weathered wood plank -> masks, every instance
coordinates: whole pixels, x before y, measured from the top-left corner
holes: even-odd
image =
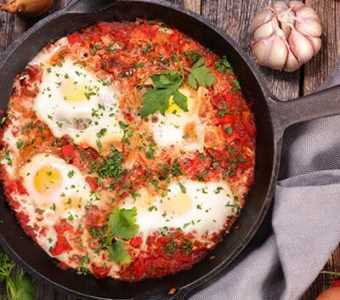
[[[274,2],[270,0],[257,1],[243,0],[202,0],[202,15],[214,22],[234,39],[246,53],[253,57],[249,46],[251,38],[249,31],[250,24],[255,15],[261,11],[265,7]],[[277,71],[264,67],[257,67],[262,74],[266,84],[269,88],[279,99],[284,100],[292,99],[298,97],[299,93],[299,89],[300,71],[296,71],[291,73]]]
[[[339,1],[327,0],[321,2],[316,0],[306,0],[306,4],[316,10],[320,17],[323,28],[323,33],[322,37],[323,45],[321,50],[310,62],[306,64],[305,69],[304,85],[303,86],[305,94],[309,94],[319,86],[327,77],[333,67],[339,59],[340,55],[340,41],[339,36],[340,20],[339,15],[340,5]]]
[[[195,12],[199,14],[200,14],[201,10],[201,0],[185,0],[184,4],[186,8],[190,9]]]
[[[3,12],[5,11],[0,11],[0,51],[1,53],[6,49],[8,45],[14,41],[21,33],[25,31],[26,27],[25,22],[21,17],[14,15]]]

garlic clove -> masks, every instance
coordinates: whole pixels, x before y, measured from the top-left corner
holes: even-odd
[[[254,33],[257,28],[265,23],[269,22],[274,16],[274,14],[270,9],[266,9],[263,11],[255,17],[250,26],[250,32],[253,33]]]
[[[298,20],[296,26],[295,25],[296,30],[297,30],[308,35],[310,35],[316,37],[320,36],[322,33],[322,28],[319,22],[315,22],[314,20],[302,20],[304,21]]]
[[[277,13],[278,14],[279,14],[284,11],[288,9],[288,7],[286,3],[282,1],[280,1],[276,2],[273,6],[274,10],[275,9]]]
[[[287,61],[286,64],[284,68],[285,71],[290,72],[297,70],[301,65],[296,58],[292,53],[290,50],[288,53]]]
[[[321,48],[322,42],[320,38],[314,37],[307,37],[310,41],[312,44],[312,45],[314,52],[314,56]]]
[[[312,8],[308,7],[302,7],[296,11],[296,18],[304,20],[310,19],[308,20],[315,20],[316,22],[320,22],[320,20],[317,14]]]
[[[280,26],[282,30],[284,33],[285,38],[287,39],[290,34],[292,26],[294,26],[295,22],[294,19],[294,15],[291,11],[287,10],[280,13],[277,18],[280,23],[281,26]]]
[[[305,7],[305,4],[303,2],[297,1],[290,1],[289,3],[288,1],[288,6],[291,10],[295,12],[302,7]]]
[[[267,60],[267,65],[272,68],[280,70],[284,68],[286,61],[288,53],[288,51],[286,43],[282,38],[276,37],[274,40],[270,53]]]
[[[301,64],[303,64],[310,60],[314,54],[314,50],[311,42],[302,34],[298,31],[294,29],[293,29],[290,36],[288,40],[290,47],[291,50]]]
[[[260,41],[252,43],[251,46],[252,51],[256,59],[260,65],[266,65],[268,56],[269,56],[269,48],[270,50],[272,43],[273,45],[273,39],[261,39]]]
[[[254,39],[257,40],[271,36],[275,31],[275,27],[273,22],[268,22],[260,26],[254,31],[253,36]]]

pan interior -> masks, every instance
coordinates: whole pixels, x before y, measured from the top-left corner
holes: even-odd
[[[74,271],[62,271],[49,256],[26,235],[18,224],[5,199],[3,191],[1,191],[0,212],[0,231],[2,238],[2,245],[20,262],[31,272],[46,279],[61,289],[80,295],[85,295],[95,298],[128,298],[137,296],[144,292],[158,288],[176,288],[194,283],[193,287],[203,280],[209,279],[233,259],[247,243],[258,227],[264,213],[263,208],[269,205],[270,200],[268,196],[273,168],[274,158],[273,133],[271,121],[266,100],[259,83],[245,60],[234,47],[237,47],[232,40],[224,37],[201,21],[178,10],[160,5],[153,1],[153,3],[140,1],[116,1],[110,8],[99,13],[87,14],[64,14],[55,19],[47,18],[44,25],[37,29],[6,57],[6,61],[0,70],[2,77],[0,83],[1,90],[0,109],[6,109],[14,78],[24,67],[40,50],[44,45],[61,37],[68,33],[75,31],[99,21],[134,21],[136,17],[140,18],[161,20],[170,26],[179,29],[219,55],[226,55],[237,75],[247,100],[256,100],[252,110],[256,117],[257,135],[257,150],[255,183],[249,194],[247,202],[237,223],[239,230],[233,230],[216,248],[211,254],[215,259],[205,259],[189,270],[180,272],[175,275],[159,279],[150,279],[135,283],[128,283],[106,278],[99,281],[92,276],[87,277],[76,275]]]

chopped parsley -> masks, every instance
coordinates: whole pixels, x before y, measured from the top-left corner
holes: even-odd
[[[104,157],[102,162],[98,162],[98,165],[92,165],[90,171],[90,173],[97,173],[99,177],[104,179],[113,177],[117,179],[119,179],[122,174],[124,171],[123,167],[121,166],[123,162],[123,155],[124,154],[119,151],[113,146],[111,146],[111,151],[108,156],[108,157],[104,159]]]
[[[226,57],[227,56],[224,56],[218,60],[215,64],[216,71],[220,72],[224,72],[229,74],[234,75],[233,69],[232,68]]]
[[[241,90],[241,87],[238,81],[237,80],[233,80],[234,84],[232,91],[234,95],[236,91],[237,90]]]

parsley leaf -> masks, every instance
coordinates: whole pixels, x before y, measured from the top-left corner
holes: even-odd
[[[173,95],[173,100],[184,112],[188,112],[187,99],[187,97],[183,94],[177,91],[175,91]]]
[[[123,209],[115,208],[109,217],[109,235],[120,238],[125,239],[131,239],[137,234],[139,229],[139,225],[135,224],[136,220],[137,212],[136,206],[130,209],[121,208]]]
[[[126,264],[131,262],[131,259],[128,253],[125,249],[126,245],[123,241],[117,240],[113,241],[114,238],[129,239],[133,238],[137,234],[139,229],[139,225],[135,224],[136,220],[137,211],[136,207],[129,209],[122,208],[124,209],[115,208],[110,215],[107,228],[107,235],[106,239],[100,249],[106,249],[109,253],[109,258],[114,260],[117,264]]]
[[[115,262],[118,264],[127,264],[131,262],[131,258],[125,249],[126,246],[125,243],[119,240],[118,240],[111,245],[112,246],[107,246],[107,249],[109,253],[110,258]]]
[[[15,262],[6,254],[2,248],[0,248],[0,282],[5,281],[7,294],[7,298],[14,300],[33,300],[32,294],[34,291],[34,284],[31,277],[23,272],[24,271],[19,267],[19,273],[14,282],[11,277],[11,273],[12,269],[16,266]]]
[[[32,279],[29,275],[25,274],[19,274],[16,279],[15,282],[15,286],[17,290],[17,295],[16,293],[17,299],[24,300],[32,300],[34,299],[31,294],[32,293],[34,292],[34,287]]]
[[[141,117],[144,118],[151,114],[155,113],[156,111],[160,111],[164,116],[165,112],[169,106],[169,99],[172,94],[173,91],[170,89],[153,89],[148,91],[143,95],[144,100],[142,104],[143,106],[141,110]]]
[[[215,62],[215,65],[216,71],[220,72],[224,72],[228,73],[232,75],[234,75],[234,73],[232,67],[228,61],[226,57],[227,56],[223,56],[223,57],[219,59],[219,60]]]
[[[141,111],[141,117],[144,118],[158,111],[163,115],[169,107],[169,98],[173,95],[173,101],[184,111],[188,111],[187,102],[187,97],[177,90],[183,85],[184,75],[184,69],[190,73],[187,79],[188,86],[197,90],[198,86],[197,83],[202,86],[210,86],[216,82],[216,78],[204,64],[205,58],[201,57],[198,59],[191,69],[184,67],[175,54],[171,54],[177,61],[180,67],[180,73],[174,70],[164,70],[159,74],[155,74],[151,76],[155,88],[146,92],[142,95],[143,99]]]
[[[197,83],[202,86],[207,87],[205,86],[210,86],[216,82],[216,78],[204,64],[205,58],[201,57],[193,66],[189,75],[187,79],[188,86],[196,90],[198,88]]]
[[[151,114],[155,113],[156,111],[160,111],[161,114],[164,115],[169,106],[169,98],[174,94],[174,100],[176,104],[184,110],[187,111],[187,97],[178,91],[178,88],[182,85],[183,77],[177,71],[172,70],[168,71],[163,71],[159,74],[155,74],[151,76],[151,78],[155,86],[155,88],[148,91],[142,95],[144,100],[142,104],[141,114],[142,118],[144,118]]]

